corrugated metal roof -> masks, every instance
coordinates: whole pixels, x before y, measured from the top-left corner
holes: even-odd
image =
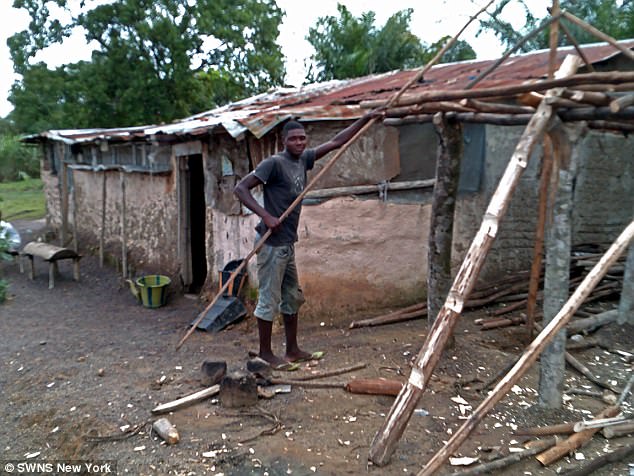
[[[26,141],[36,141],[46,139],[69,143],[92,142],[103,140],[129,140],[135,137],[156,137],[162,135],[199,135],[221,127],[234,138],[240,138],[247,130],[259,139],[278,124],[291,117],[306,121],[353,119],[361,116],[363,112],[359,105],[361,101],[387,99],[403,87],[416,71],[410,69],[346,80],[338,80],[313,84],[297,88],[281,88],[198,114],[170,124],[111,129],[54,130],[28,137]],[[515,85],[544,78],[547,74],[549,58],[549,49],[509,57],[473,89]],[[443,64],[432,67],[422,80],[411,86],[408,92],[414,93],[432,89],[443,90],[463,90],[468,83],[493,64],[495,60],[473,60],[463,62]],[[582,45],[584,53],[590,62],[597,63],[622,53],[607,43]],[[559,65],[568,54],[575,52],[573,47],[561,47],[556,54]],[[621,44],[631,49],[634,45],[634,40],[623,40]]]

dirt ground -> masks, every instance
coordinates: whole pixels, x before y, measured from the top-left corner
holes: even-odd
[[[257,334],[252,317],[217,334],[196,331],[178,352],[174,347],[203,306],[193,299],[172,292],[166,307],[147,309],[138,304],[119,275],[111,268],[100,269],[96,256],[85,256],[81,262],[81,282],[73,282],[70,263],[62,262],[54,290],[47,289],[47,265],[36,259],[36,279],[31,282],[15,263],[3,263],[2,273],[10,282],[10,301],[0,305],[0,387],[0,414],[4,416],[0,438],[1,460],[58,461],[116,461],[117,474],[148,475],[269,475],[416,474],[484,398],[483,385],[522,351],[525,334],[523,326],[483,332],[473,321],[487,312],[466,313],[456,327],[456,345],[444,353],[417,408],[422,409],[413,415],[389,465],[380,468],[367,464],[368,447],[394,401],[393,397],[350,394],[341,389],[293,388],[290,393],[260,400],[257,406],[241,411],[223,408],[214,397],[167,415],[180,433],[180,443],[168,447],[150,429],[152,407],[201,390],[200,365],[206,359],[227,361],[229,370],[245,369],[249,349],[257,349]],[[298,372],[277,374],[287,379],[366,362],[365,369],[326,379],[341,383],[355,377],[407,378],[410,360],[424,343],[427,321],[417,320],[387,326],[349,330],[349,323],[368,314],[335,316],[312,316],[301,321],[301,345],[308,350],[327,350],[322,360],[304,364]],[[459,456],[479,457],[480,463],[507,452],[528,438],[512,435],[515,428],[579,421],[599,413],[607,404],[594,397],[567,395],[563,409],[546,411],[537,406],[538,371],[536,365],[488,416],[459,450]],[[597,456],[632,442],[632,438],[606,439],[597,434],[589,445],[545,469],[533,457],[494,474],[563,474]],[[630,377],[633,367],[621,354],[593,347],[573,354],[602,379],[622,389]],[[632,351],[632,326],[609,325],[596,332],[614,350]],[[592,473],[599,475],[629,475],[634,456]],[[595,385],[568,369],[566,386],[599,390]],[[274,345],[282,353],[283,328],[275,326]],[[446,465],[443,474],[465,468]],[[459,396],[469,404],[461,406],[451,399]],[[624,411],[632,417],[631,397]],[[599,305],[610,309],[616,302],[604,302]],[[20,223],[24,230],[34,224]]]

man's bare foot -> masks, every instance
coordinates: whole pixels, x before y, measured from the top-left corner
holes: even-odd
[[[266,361],[270,364],[273,369],[277,368],[286,364],[288,364],[289,361],[276,356],[272,353],[263,353],[261,352],[257,355],[261,358]]]
[[[298,348],[298,349],[295,350],[291,352],[287,352],[285,356],[286,359],[290,362],[302,361],[310,360],[312,356],[312,354],[308,352],[303,351]]]

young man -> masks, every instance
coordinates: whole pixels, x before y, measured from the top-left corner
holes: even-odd
[[[258,234],[256,241],[270,229],[272,233],[258,253],[257,259],[259,288],[258,302],[254,313],[257,319],[259,336],[259,357],[267,361],[275,368],[284,369],[289,363],[311,358],[311,354],[300,349],[297,342],[298,320],[298,310],[305,301],[299,284],[294,251],[301,208],[300,203],[284,221],[280,222],[279,218],[304,189],[308,170],[312,169],[315,161],[348,142],[371,118],[380,115],[374,112],[367,114],[339,133],[332,140],[307,150],[307,138],[304,128],[299,122],[291,121],[285,124],[282,131],[284,150],[262,161],[255,170],[246,176],[236,185],[234,192],[241,202],[262,219],[256,228]],[[282,313],[286,336],[286,353],[284,359],[274,355],[271,346],[272,324],[278,313]],[[250,189],[263,184],[264,198],[264,208],[257,202]]]

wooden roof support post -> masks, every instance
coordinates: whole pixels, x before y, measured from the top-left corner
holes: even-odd
[[[433,474],[459,447],[485,416],[510,390],[522,376],[534,363],[543,349],[552,337],[564,327],[579,307],[585,300],[611,267],[625,250],[634,237],[634,220],[625,229],[593,268],[554,318],[539,334],[536,338],[526,349],[518,361],[505,377],[498,383],[494,389],[478,407],[445,445],[427,464],[421,471],[418,476],[428,476]]]
[[[107,172],[104,170],[102,170],[102,190],[101,203],[102,207],[101,212],[100,238],[99,243],[99,259],[100,267],[103,268],[104,267],[105,245],[105,238],[106,216],[107,189],[107,180],[106,182]]]
[[[451,38],[425,66],[416,71],[404,86],[387,101],[377,105],[387,109],[396,103],[410,86],[418,81],[456,42],[458,38],[475,19],[496,0],[490,0],[479,12],[472,16],[469,20],[455,36]],[[337,151],[333,157],[311,180],[283,214],[279,217],[280,221],[284,221],[303,199],[321,177],[325,175],[347,149],[374,124],[377,118],[372,118],[341,148]],[[271,230],[268,230],[255,245],[252,251],[246,256],[242,262],[231,274],[224,285],[204,310],[200,313],[187,332],[176,345],[177,351],[185,341],[194,331],[199,323],[219,298],[233,282],[235,278],[246,266],[249,261],[264,244],[271,234]]]
[[[122,169],[120,172],[120,184],[122,197],[121,208],[121,242],[122,264],[122,278],[128,278],[127,245],[127,221],[126,198],[126,182],[125,173]]]
[[[536,228],[533,255],[533,260],[531,266],[527,304],[527,314],[526,323],[527,327],[528,341],[532,341],[537,297],[540,280],[543,259],[544,239],[544,235],[549,194],[549,186],[553,163],[553,158],[552,143],[549,137],[545,135],[544,140],[540,179],[538,211],[538,219]]]
[[[576,176],[576,166],[578,151],[575,147],[581,137],[581,126],[564,126],[559,121],[548,133],[553,145],[554,169],[551,179],[551,191],[553,196],[551,200],[551,214],[546,240],[546,266],[544,280],[544,295],[543,304],[544,324],[553,319],[569,295],[570,264],[572,233],[572,211],[574,199],[574,184]],[[562,391],[565,375],[565,360],[566,332],[562,330],[552,338],[550,344],[546,347],[540,360],[539,399],[540,405],[549,408],[560,408],[562,404]]]
[[[550,49],[549,54],[549,58],[548,79],[553,79],[556,69],[557,51],[559,36],[559,21],[560,11],[559,0],[553,0],[551,12],[552,17],[557,19],[551,23],[549,34],[549,43]]]
[[[447,119],[443,113],[436,113],[433,122],[438,138],[438,148],[436,166],[436,177],[433,195],[428,248],[428,267],[427,280],[428,284],[427,293],[428,324],[431,328],[435,318],[442,307],[448,292],[451,287],[451,255],[453,236],[454,213],[460,176],[460,165],[463,153],[463,136],[462,125],[459,121]]]
[[[386,420],[373,439],[369,453],[369,460],[381,467],[388,463],[407,424],[452,332],[479,274],[496,236],[500,221],[507,209],[512,195],[527,164],[535,144],[541,139],[553,115],[552,107],[542,102],[523,133],[495,192],[492,197],[479,230],[476,235],[457,274],[445,303],[414,362],[410,377],[395,401]],[[564,61],[558,75],[565,76],[574,74],[580,61],[577,56],[568,56]],[[549,95],[558,94],[560,91],[549,91]]]

